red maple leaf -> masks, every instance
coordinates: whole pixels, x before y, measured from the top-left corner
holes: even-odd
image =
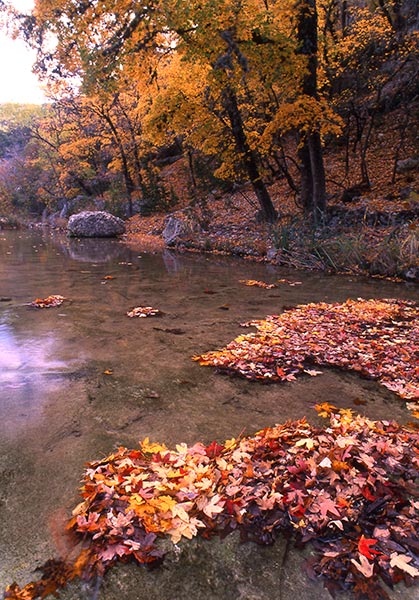
[[[362,488],[361,492],[364,497],[368,500],[373,502],[373,501],[377,500],[378,496],[373,495],[367,485],[366,485]]]
[[[358,551],[368,559],[373,559],[375,554],[376,556],[382,553],[370,547],[377,543],[377,540],[372,538],[366,538],[362,534],[358,543]]]
[[[223,446],[219,444],[215,441],[213,441],[210,445],[206,446],[205,451],[206,451],[206,455],[211,458],[216,458],[214,457],[219,456],[224,449],[224,446]]]

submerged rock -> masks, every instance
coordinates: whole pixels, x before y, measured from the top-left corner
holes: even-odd
[[[67,228],[68,235],[72,237],[115,237],[125,232],[125,224],[123,220],[111,214],[104,211],[83,211],[70,217]]]

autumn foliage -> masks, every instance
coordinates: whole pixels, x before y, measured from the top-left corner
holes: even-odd
[[[317,407],[319,413],[330,417],[330,424],[324,428],[316,428],[302,420],[264,429],[249,437],[229,440],[223,444],[178,444],[174,450],[145,439],[137,449],[119,448],[117,452],[87,466],[81,490],[83,501],[74,510],[68,526],[80,539],[78,557],[71,562],[50,560],[41,568],[42,578],[21,589],[16,583],[8,587],[4,598],[18,600],[41,598],[57,590],[76,577],[89,581],[101,575],[119,561],[132,560],[140,564],[160,563],[164,556],[161,540],[168,537],[175,544],[198,535],[208,538],[239,531],[243,541],[251,540],[261,544],[271,544],[281,534],[301,545],[312,543],[316,556],[307,563],[307,572],[311,578],[321,579],[332,593],[339,589],[352,589],[358,598],[383,599],[388,597],[381,585],[382,581],[391,586],[401,581],[410,586],[419,576],[419,503],[417,499],[417,479],[419,475],[419,434],[388,421],[372,421],[325,403]]]
[[[313,370],[313,366],[333,366],[357,372],[364,376],[378,380],[381,384],[404,398],[419,401],[419,365],[418,358],[419,336],[419,307],[413,302],[393,299],[381,300],[367,300],[360,299],[337,303],[313,303],[292,308],[279,315],[272,315],[263,320],[255,320],[244,325],[256,327],[257,332],[239,336],[222,350],[205,353],[194,358],[202,365],[214,366],[220,371],[237,374],[248,379],[291,381],[299,374],[318,375],[318,371]],[[415,411],[419,407],[412,402],[411,406]]]
[[[4,1],[0,7],[0,15],[15,35],[23,37],[37,52],[36,70],[46,84],[51,101],[43,114],[35,115],[28,129],[24,118],[16,131],[15,115],[7,116],[10,126],[3,144],[7,159],[0,171],[0,201],[9,207],[61,210],[57,199],[64,198],[86,206],[99,197],[110,209],[131,215],[139,201],[144,212],[169,208],[177,201],[161,174],[162,158],[183,156],[190,170],[188,202],[207,201],[211,191],[225,181],[238,184],[249,183],[262,214],[270,223],[287,212],[282,199],[289,195],[306,214],[315,210],[313,197],[319,195],[321,214],[326,208],[326,182],[334,195],[360,187],[362,194],[375,183],[395,183],[398,160],[416,154],[417,69],[419,59],[416,4],[411,0],[378,2],[300,0],[275,2],[256,0],[184,1],[158,0],[147,6],[131,0],[91,4],[78,0],[37,0],[28,15]],[[381,141],[383,116],[397,109],[388,149]],[[323,151],[337,150],[338,160],[327,160],[323,166]],[[270,189],[273,182],[284,182],[282,194]],[[370,176],[376,163],[380,172]],[[373,158],[378,151],[381,157],[377,164]]]

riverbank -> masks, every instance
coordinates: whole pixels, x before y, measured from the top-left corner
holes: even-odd
[[[280,217],[277,223],[269,225],[258,220],[257,202],[248,188],[216,198],[212,197],[209,202],[188,206],[171,213],[156,213],[149,216],[135,216],[127,222],[126,242],[155,250],[162,249],[165,245],[164,237],[169,246],[181,250],[238,256],[253,260],[299,269],[315,270],[334,273],[359,274],[419,282],[419,194],[408,189],[402,202],[399,197],[383,199],[362,198],[348,206],[338,202],[330,205],[323,223],[314,227],[301,213],[293,200],[289,198],[278,207]]]
[[[340,203],[330,204],[323,223],[313,226],[290,201],[276,224],[266,224],[258,218],[257,206],[249,191],[221,197],[205,204],[187,205],[172,212],[157,212],[147,216],[136,215],[126,221],[127,231],[122,239],[133,249],[148,252],[161,252],[167,247],[180,251],[227,255],[299,270],[319,271],[331,274],[348,274],[382,278],[419,283],[419,194],[412,193],[411,198],[404,202],[389,201],[385,204],[362,200],[348,207]],[[10,220],[4,217],[0,224],[2,230],[38,227],[42,225],[65,231],[67,220],[61,218],[59,223],[42,223],[12,216]]]
[[[180,159],[161,170],[162,180],[178,200],[174,207],[146,215],[137,214],[126,221],[127,231],[123,238],[128,245],[141,251],[158,252],[167,247],[182,251],[229,255],[294,269],[370,276],[419,283],[419,171],[400,174],[394,183],[388,183],[392,175],[382,167],[371,189],[362,191],[355,186],[347,187],[342,193],[342,187],[331,183],[327,210],[322,222],[315,225],[302,213],[297,197],[290,193],[285,180],[279,180],[268,188],[278,214],[278,221],[273,224],[264,223],[260,218],[258,202],[249,184],[245,184],[229,192],[216,189],[196,197],[190,187],[188,171],[184,159]],[[0,219],[0,229],[34,226],[33,219],[15,214]],[[55,212],[41,224],[65,231],[68,221]],[[82,209],[98,210],[96,203]],[[337,158],[332,154],[331,163],[337,162]],[[340,173],[338,164],[335,175]]]

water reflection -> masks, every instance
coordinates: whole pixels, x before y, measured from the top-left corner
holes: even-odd
[[[53,348],[56,341],[51,333],[41,338],[24,337],[16,335],[11,325],[6,322],[7,313],[0,318],[0,431],[3,435],[10,434],[23,424],[31,421],[42,412],[42,404],[49,389],[55,387],[58,383],[58,378],[69,367],[66,362],[55,359],[53,355]]]
[[[180,257],[173,252],[169,250],[165,250],[162,254],[163,261],[167,272],[170,273],[176,273],[182,269],[182,261]]]
[[[126,249],[124,245],[117,240],[93,239],[56,238],[55,242],[59,245],[60,249],[71,259],[80,262],[106,263],[110,261],[120,259],[126,255]]]
[[[66,367],[66,363],[52,358],[52,348],[55,341],[51,333],[42,339],[24,338],[17,339],[11,326],[0,319],[0,382],[3,383],[5,379],[18,376],[19,372],[27,372],[31,371],[38,372],[50,371],[56,369],[62,369]]]

